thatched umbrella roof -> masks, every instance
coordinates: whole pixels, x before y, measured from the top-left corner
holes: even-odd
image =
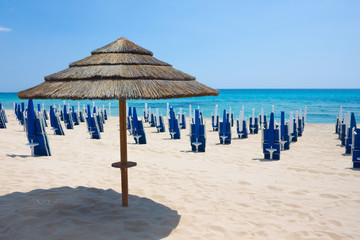
[[[160,99],[205,96],[217,96],[219,92],[196,81],[194,77],[175,69],[169,64],[161,61],[153,57],[153,53],[135,44],[127,39],[123,37],[114,42],[96,50],[91,53],[92,55],[76,62],[70,64],[69,68],[45,77],[45,82],[31,88],[18,93],[19,98],[52,99],[71,99],[73,100],[86,99]]]
[[[123,206],[128,206],[128,184],[127,169],[136,165],[136,163],[127,161],[126,113],[126,99],[158,99],[205,96],[217,96],[219,91],[215,90],[195,81],[195,77],[187,74],[175,69],[170,65],[157,59],[152,57],[153,53],[141,47],[122,37],[114,42],[96,50],[91,53],[92,55],[79,61],[72,63],[67,69],[45,77],[45,82],[34,87],[17,93],[21,99],[70,99],[74,100],[87,99],[119,99],[120,146],[121,162],[114,163],[112,166],[121,169],[122,197],[122,202]]]

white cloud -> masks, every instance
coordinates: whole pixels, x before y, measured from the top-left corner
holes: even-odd
[[[12,30],[10,28],[2,27],[0,25],[0,32],[3,32],[1,31],[6,32],[8,32]]]

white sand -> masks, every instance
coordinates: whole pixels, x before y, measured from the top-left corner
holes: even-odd
[[[148,145],[135,145],[132,138],[128,137],[128,160],[137,162],[139,166],[129,169],[129,208],[121,208],[120,171],[111,167],[111,163],[119,161],[119,133],[118,118],[112,117],[105,125],[101,140],[89,140],[85,124],[66,131],[66,136],[55,136],[48,132],[52,157],[31,157],[29,148],[25,146],[26,138],[21,126],[16,121],[11,111],[7,111],[9,120],[8,129],[0,129],[0,239],[210,239],[360,239],[360,172],[352,170],[351,155],[343,155],[344,151],[336,137],[333,124],[307,124],[303,135],[297,143],[292,144],[289,151],[281,152],[281,161],[264,161],[260,143],[261,135],[251,135],[245,140],[233,139],[232,145],[218,145],[218,134],[207,129],[207,144],[206,153],[190,153],[188,130],[182,130],[182,140],[170,140],[169,133],[155,133],[155,128],[146,128]]]

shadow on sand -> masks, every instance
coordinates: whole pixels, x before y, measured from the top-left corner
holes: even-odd
[[[261,158],[254,158],[251,160],[256,160],[262,162],[276,162],[280,160],[277,160],[273,159],[273,160]]]
[[[30,155],[23,155],[11,154],[7,154],[8,157],[14,158],[18,157],[25,158],[33,157]]]
[[[121,194],[111,189],[106,190],[94,188],[82,187],[73,188],[67,187],[59,187],[61,188],[39,189],[24,193],[16,192],[9,194],[0,197],[0,239],[101,239],[161,239],[167,237],[177,226],[180,220],[180,216],[177,211],[146,198],[142,198],[134,195],[129,195],[129,207],[125,208],[121,206]]]

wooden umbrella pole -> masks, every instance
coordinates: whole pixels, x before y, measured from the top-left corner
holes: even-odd
[[[126,100],[124,99],[120,99],[119,102],[119,115],[120,137],[120,151],[121,171],[121,175],[122,197],[122,206],[127,208],[128,204],[128,188],[127,157],[127,143],[126,122]]]

